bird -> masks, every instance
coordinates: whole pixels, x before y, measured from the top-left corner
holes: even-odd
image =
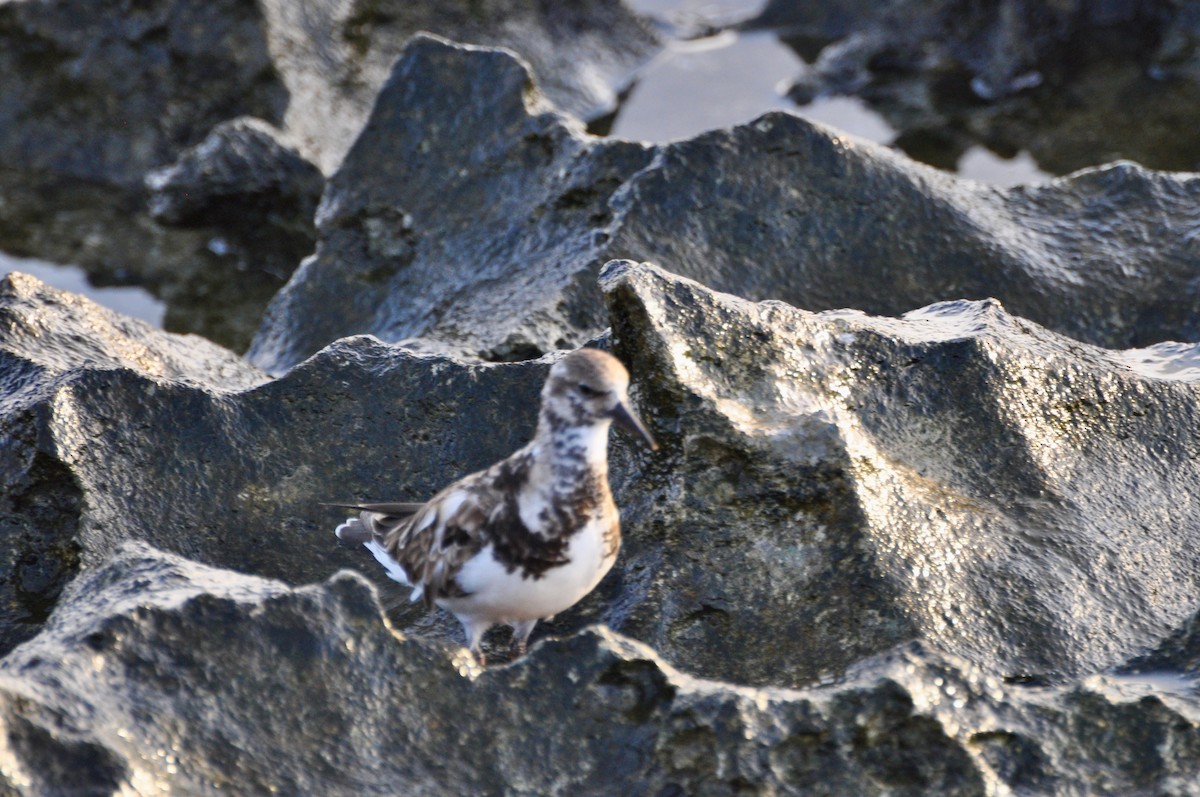
[[[446,609],[461,622],[469,651],[481,666],[487,662],[481,648],[483,635],[494,625],[511,625],[513,659],[525,655],[528,639],[537,623],[568,609],[593,590],[615,563],[621,541],[619,513],[608,483],[607,449],[610,425],[615,421],[655,451],[659,445],[629,404],[629,372],[616,357],[597,349],[585,348],[568,353],[552,365],[541,394],[536,433],[528,444],[494,465],[453,482],[424,503],[393,502],[332,504],[358,512],[334,529],[342,543],[364,545],[393,580],[412,588],[411,601]]]

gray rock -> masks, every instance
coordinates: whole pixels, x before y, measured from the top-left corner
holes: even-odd
[[[306,234],[247,236],[239,226],[220,228],[209,226],[166,226],[151,219],[141,199],[109,186],[0,170],[0,252],[79,267],[96,286],[138,285],[165,303],[164,328],[174,332],[199,334],[239,353],[247,348],[269,300],[284,283],[295,264],[297,241],[311,242]],[[310,225],[295,217],[280,222],[295,229]]]
[[[649,267],[613,266],[603,280],[621,356],[633,367],[639,407],[666,449],[652,456],[614,435],[613,479],[628,531],[620,565],[588,600],[544,629],[559,634],[596,620],[646,642],[686,671],[743,683],[797,686],[840,675],[862,658],[917,639],[1017,678],[1058,679],[1113,667],[1155,647],[1195,612],[1194,445],[1197,368],[1191,349],[1110,353],[1066,339],[1005,313],[996,302],[939,304],[895,321],[849,312],[814,315],[771,302],[755,306]],[[83,356],[50,388],[34,375],[8,427],[12,479],[37,496],[66,481],[76,489],[70,504],[13,504],[14,523],[55,528],[88,568],[130,537],[213,564],[298,583],[353,565],[384,581],[364,552],[337,548],[328,531],[339,515],[316,505],[321,500],[370,499],[416,500],[510,452],[527,439],[547,361],[472,366],[359,338],[339,342],[276,382],[237,391],[167,382],[133,370],[96,370]],[[423,636],[458,639],[453,625],[404,603],[393,622]]]
[[[1055,679],[1104,670],[1151,649],[1196,612],[1199,518],[1196,508],[1199,371],[1190,367],[1165,377],[1184,352],[1115,353],[1074,342],[1007,314],[996,301],[940,303],[890,320],[850,311],[810,314],[775,302],[753,304],[648,267],[616,262],[602,276],[618,347],[641,389],[638,400],[665,453],[622,469],[631,476],[616,489],[630,527],[614,597],[599,619],[653,646],[665,658],[692,672],[743,683],[802,684],[839,675],[860,658],[914,638],[1017,678]]]
[[[148,211],[157,221],[171,225],[205,225],[239,227],[279,226],[286,232],[296,232],[308,239],[306,250],[311,248],[314,237],[311,222],[325,182],[320,171],[281,140],[279,132],[260,120],[244,118],[218,124],[201,143],[184,151],[174,164],[147,173]]]
[[[174,0],[152,0],[132,8],[123,2],[53,2],[49,0],[17,0],[0,5],[0,167],[137,188],[146,170],[169,162],[184,147],[198,142],[215,123],[245,114],[279,122],[289,98],[270,61],[259,9],[249,0],[225,0],[200,4]]]
[[[327,187],[318,216],[318,249],[276,297],[247,356],[268,371],[281,372],[341,336],[366,332],[418,348],[486,359],[517,359],[584,343],[607,323],[593,282],[601,264],[614,257],[654,260],[671,271],[752,299],[776,298],[812,309],[848,306],[894,315],[940,299],[998,297],[1016,314],[1086,341],[1117,347],[1200,338],[1195,307],[1200,299],[1200,262],[1189,231],[1200,184],[1194,176],[1150,172],[1124,162],[1042,186],[1001,190],[958,179],[788,114],[771,113],[749,124],[655,147],[593,138],[553,112],[529,82],[529,72],[506,53],[465,48],[420,37],[400,57],[363,133]]]
[[[216,123],[248,114],[278,124],[290,100],[269,56],[261,13],[253,0],[225,0],[203,4],[158,0],[143,3],[18,0],[0,5],[0,217],[0,251],[83,267],[97,285],[142,285],[168,304],[166,327],[179,331],[199,332],[243,351],[266,303],[295,266],[294,260],[276,274],[245,268],[248,260],[256,265],[264,249],[229,254],[222,233],[209,230],[164,230],[144,213],[141,184],[147,170],[171,163],[184,148],[199,143]]]
[[[371,587],[349,572],[304,589],[207,567],[139,545],[129,545],[74,584],[42,634],[0,661],[0,717],[5,743],[4,789],[13,795],[148,793],[159,789],[195,795],[226,794],[732,795],[743,794],[981,795],[986,793],[1134,795],[1193,793],[1200,742],[1192,695],[1146,693],[1146,684],[1107,676],[1059,688],[1009,686],[974,665],[917,645],[862,663],[843,683],[804,690],[752,689],[694,679],[665,664],[645,647],[599,628],[537,646],[518,664],[472,674],[461,657],[395,633],[386,625]]]
[[[163,226],[196,229],[205,243],[204,254],[166,274],[158,290],[170,301],[166,327],[175,331],[196,331],[237,351],[245,351],[269,299],[315,246],[314,212],[325,182],[319,170],[280,139],[280,132],[260,120],[245,118],[219,124],[201,143],[184,151],[175,163],[147,173],[148,215]]]
[[[406,604],[392,612],[393,636],[365,582],[348,574],[299,590],[260,576],[307,582],[349,565],[384,580],[366,552],[337,548],[321,498],[419,498],[523,441],[547,362],[471,365],[406,352],[363,338],[342,341],[274,383],[203,342],[176,340],[15,276],[3,286],[5,525],[8,531],[5,605],[23,605],[25,615],[4,617],[6,648],[25,640],[0,663],[6,789],[18,794],[143,792],[163,782],[184,793],[415,793],[728,794],[751,787],[767,793],[1128,794],[1186,793],[1200,766],[1193,659],[1196,580],[1197,347],[1174,345],[1121,353],[1091,348],[1008,315],[994,302],[946,302],[892,320],[846,311],[817,314],[718,294],[653,267],[618,261],[602,274],[617,350],[635,373],[635,400],[663,446],[655,455],[614,436],[613,478],[627,533],[618,568],[580,608],[544,626],[541,634],[568,634],[597,619],[654,646],[658,653],[602,630],[541,643],[526,661],[466,678],[457,629]],[[258,576],[239,575],[125,543],[133,538]],[[683,671],[763,688],[698,681]]]
[[[1041,84],[1042,73],[1069,66],[1085,40],[1107,32],[1120,32],[1122,42],[1147,54],[1153,53],[1163,32],[1185,4],[1166,0],[1110,0],[1099,3],[1086,0],[1017,0],[982,4],[952,0],[889,0],[880,3],[846,2],[793,3],[788,0],[772,0],[748,26],[777,29],[786,37],[797,36],[806,44],[811,39],[838,40],[854,36],[859,68],[887,79],[888,73],[923,71],[964,74],[964,87],[986,101]]]
[[[424,336],[445,338],[444,345],[425,348],[498,359],[521,359],[580,344],[606,326],[593,276],[605,259],[604,231],[611,217],[608,198],[631,174],[647,166],[653,152],[640,144],[587,139],[576,122],[558,116],[532,85],[527,68],[507,52],[460,47],[432,37],[416,37],[398,61],[365,129],[339,171],[331,178],[318,213],[318,250],[274,301],[247,357],[269,370],[282,371],[335,339],[364,331],[393,342]]]
[[[0,7],[0,252],[81,266],[96,284],[142,285],[167,304],[166,329],[202,334],[240,352],[246,349],[268,301],[312,248],[312,191],[317,176],[266,128],[273,124],[313,162],[332,170],[358,134],[394,56],[411,35],[422,29],[515,48],[531,59],[550,93],[565,107],[590,117],[609,112],[636,69],[662,47],[658,32],[615,0],[542,5],[496,0],[486,2],[396,2],[350,8],[333,2],[303,4],[230,0],[199,5],[162,0],[141,4],[15,0]],[[159,170],[152,179],[151,213],[145,207],[142,182],[149,170]],[[203,197],[204,226],[196,227],[198,209],[180,205]],[[289,188],[264,185],[284,177]],[[184,222],[192,228],[164,227]]]
[[[291,3],[226,0],[201,6],[173,0],[154,0],[135,9],[118,2],[93,3],[14,0],[0,9],[0,136],[0,167],[80,178],[136,189],[147,170],[170,163],[183,148],[197,144],[215,124],[246,115],[284,126],[301,141],[315,146],[308,155],[332,169],[358,132],[391,63],[408,37],[425,30],[461,41],[509,47],[531,60],[550,95],[563,107],[586,118],[608,113],[635,71],[663,46],[657,31],[617,0],[605,0],[538,6],[511,0],[379,3],[350,9],[331,2],[305,4],[303,10]]]
[[[299,583],[323,578],[342,566],[368,567],[359,550],[339,549],[330,531],[340,515],[318,503],[394,495],[428,497],[448,481],[491,463],[523,444],[532,431],[536,412],[513,412],[535,406],[548,363],[469,367],[434,357],[415,357],[365,338],[341,342],[279,382],[266,383],[266,376],[231,353],[203,340],[166,334],[18,274],[0,283],[7,297],[0,320],[0,412],[3,544],[0,579],[0,643],[6,649],[35,631],[75,572],[99,562],[124,540],[137,539],[210,563]],[[417,621],[422,612],[409,608],[408,618]]]
[[[391,71],[392,63],[411,37],[423,31],[463,43],[507,48],[528,61],[544,92],[562,109],[582,119],[594,119],[615,110],[619,93],[630,85],[638,69],[662,49],[663,39],[651,22],[631,12],[621,0],[579,0],[569,3],[530,3],[519,0],[444,0],[440,2],[393,0],[350,6],[330,1],[300,5],[282,0],[263,2],[272,54],[293,100],[286,117],[286,127],[304,145],[306,153],[328,172],[335,169],[367,120],[375,97]]]
[[[144,377],[209,390],[245,390],[267,381],[268,376],[227,350],[199,337],[165,334],[148,323],[119,314],[78,295],[48,287],[35,278],[15,271],[0,279],[0,355],[5,359],[3,392],[0,407],[11,409],[30,399],[47,395],[43,390],[84,371],[136,371]]]
[[[130,497],[144,498],[155,491],[138,472],[119,473],[119,456],[105,447],[106,430],[129,429],[130,412],[117,411],[89,419],[96,424],[84,430],[70,395],[106,391],[108,379],[117,382],[136,373],[147,390],[139,399],[154,405],[156,387],[185,392],[249,388],[266,380],[264,375],[231,353],[203,339],[166,335],[142,322],[116,314],[75,295],[51,289],[31,277],[14,272],[0,281],[0,485],[0,647],[7,649],[36,632],[49,613],[62,590],[84,564],[98,559],[86,540],[87,524],[79,521],[96,495],[90,490],[84,462],[94,456],[92,475],[103,485],[116,485]],[[140,433],[166,441],[182,419],[168,417],[154,428],[142,427]],[[118,517],[112,532],[119,540],[127,531]],[[144,519],[152,523],[170,522],[166,513]],[[111,409],[122,402],[115,396],[108,396]],[[176,453],[163,451],[168,464]]]
[[[965,151],[980,144],[1006,159],[1026,150],[1042,170],[1058,175],[1117,159],[1133,159],[1151,168],[1190,171],[1200,170],[1200,145],[1173,132],[1187,126],[1200,95],[1200,60],[1195,56],[1200,9],[1194,3],[1113,1],[1104,3],[1027,0],[975,4],[943,0],[892,0],[878,3],[769,3],[752,27],[773,28],[815,68],[807,70],[787,93],[800,104],[830,93],[859,95],[898,132],[894,145],[918,159],[952,171]]]

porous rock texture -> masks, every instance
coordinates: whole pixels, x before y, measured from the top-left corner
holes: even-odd
[[[999,189],[962,180],[786,113],[770,113],[752,123],[658,146],[589,137],[577,124],[556,114],[537,90],[524,66],[507,54],[419,37],[400,56],[363,133],[327,186],[318,214],[318,247],[274,300],[247,356],[270,372],[282,372],[340,336],[365,332],[422,349],[493,360],[518,359],[584,343],[607,324],[594,276],[612,257],[654,261],[673,272],[751,299],[779,299],[811,309],[847,306],[893,315],[948,297],[998,298],[1014,313],[1085,341],[1121,348],[1173,339],[1196,340],[1200,261],[1191,233],[1200,184],[1194,176],[1152,172],[1126,162],[1090,170],[1045,185]]]
[[[840,684],[803,690],[753,689],[695,679],[664,663],[647,647],[600,628],[536,646],[523,662],[478,673],[434,647],[397,634],[387,626],[373,591],[360,577],[344,572],[321,584],[295,589],[274,581],[216,570],[137,544],[129,544],[74,584],[45,631],[0,662],[0,778],[9,794],[247,794],[710,795],[821,795],[1150,794],[1187,793],[1196,776],[1200,742],[1193,699],[1181,694],[1148,694],[1146,682],[1110,676],[1058,688],[1007,685],[964,660],[911,645],[863,663]]]
[[[192,367],[172,359],[192,343],[127,322],[24,277],[9,277],[3,349],[12,361],[4,411],[6,518],[39,562],[45,550],[71,551],[37,617],[10,618],[3,637],[16,645],[0,663],[0,775],[13,793],[149,793],[163,785],[179,792],[585,794],[1185,794],[1200,770],[1195,673],[1198,383],[1196,346],[1172,345],[1118,353],[1076,342],[1009,314],[995,301],[941,303],[889,319],[851,311],[815,313],[723,295],[649,264],[614,261],[600,275],[616,351],[634,373],[634,402],[662,445],[654,454],[614,434],[612,476],[626,535],[616,569],[579,607],[542,626],[529,659],[480,673],[463,658],[457,624],[385,591],[391,624],[362,578],[335,572],[351,566],[381,586],[387,581],[366,550],[340,547],[330,532],[339,515],[317,501],[349,498],[414,500],[512,450],[532,431],[532,409],[550,360],[476,365],[387,346],[364,336],[341,341],[274,382],[214,349]],[[615,630],[579,631],[595,620]]]
[[[1199,372],[1189,366],[1170,376],[1170,364],[1194,358],[1196,349],[1119,354],[1078,343],[1008,314],[996,301],[939,303],[890,320],[851,311],[807,313],[776,302],[750,303],[644,265],[616,262],[602,276],[617,341],[640,385],[639,398],[665,450],[622,485],[624,514],[640,532],[629,535],[620,570],[624,581],[603,620],[649,644],[686,670],[741,682],[797,685],[840,675],[856,660],[913,638],[998,669],[1010,678],[1050,681],[1111,668],[1159,643],[1197,611],[1199,516],[1195,507]]]
[[[505,0],[470,0],[367,3],[320,0],[302,3],[244,0],[196,3],[161,0],[135,3],[124,0],[11,0],[0,4],[0,249],[9,254],[81,266],[96,283],[142,285],[167,303],[166,328],[197,333],[244,352],[268,300],[312,247],[312,174],[334,169],[360,130],[390,64],[407,39],[422,30],[514,49],[535,64],[548,92],[563,107],[589,118],[608,113],[637,68],[662,47],[660,33],[617,0],[535,4]],[[164,207],[162,190],[181,187],[199,171],[214,174],[235,162],[255,172],[240,185],[193,184],[191,189],[208,200],[207,211],[180,224],[180,208]],[[263,184],[258,177],[288,176],[290,185]],[[146,208],[143,184],[150,172],[152,208]],[[231,212],[246,208],[247,197],[255,200],[248,216]],[[236,196],[214,209],[213,198]]]
[[[1200,168],[1200,148],[1192,138],[1173,133],[1192,126],[1200,90],[1200,6],[1192,2],[1116,0],[1097,3],[1080,0],[1002,0],[982,4],[955,0],[888,0],[884,2],[770,2],[748,27],[773,29],[810,63],[787,93],[802,104],[824,94],[850,94],[864,99],[898,133],[893,144],[916,158],[950,170],[970,147],[981,144],[1006,159],[1026,151],[1044,172],[1058,174],[1125,157],[1152,168],[1194,171]]]

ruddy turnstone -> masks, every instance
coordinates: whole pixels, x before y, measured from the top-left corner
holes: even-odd
[[[607,433],[613,420],[641,437],[654,450],[658,446],[628,404],[629,372],[615,357],[596,349],[581,349],[555,362],[543,389],[536,434],[530,443],[491,467],[458,480],[424,503],[372,503],[340,505],[360,512],[337,527],[336,534],[343,542],[364,544],[394,580],[413,588],[411,598],[449,610],[462,623],[470,651],[483,663],[480,645],[484,633],[494,625],[511,625],[516,655],[521,656],[535,624],[572,606],[592,590],[613,565],[620,545],[619,515],[607,482]]]

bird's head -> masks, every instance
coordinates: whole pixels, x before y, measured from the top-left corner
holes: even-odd
[[[657,444],[644,425],[633,411],[628,397],[629,375],[625,367],[612,355],[596,349],[580,349],[562,358],[552,367],[542,395],[544,417],[549,424],[576,427],[604,424],[614,421],[639,437],[652,449],[657,449]]]

